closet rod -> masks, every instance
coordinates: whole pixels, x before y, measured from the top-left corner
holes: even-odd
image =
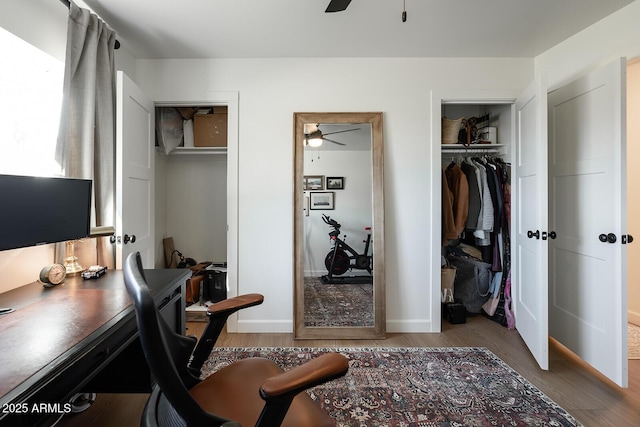
[[[60,2],[64,4],[67,8],[70,8],[70,0],[60,0]],[[119,49],[120,47],[120,42],[116,39],[114,47],[114,49]]]
[[[494,148],[466,148],[464,149],[451,149],[443,150],[442,153],[444,155],[451,153],[490,153],[499,154],[499,150],[498,150]]]

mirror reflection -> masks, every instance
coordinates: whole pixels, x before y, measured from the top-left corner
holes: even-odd
[[[371,125],[367,123],[349,124],[305,123],[304,168],[303,186],[305,203],[304,228],[304,323],[306,327],[362,326],[374,327],[373,285],[373,249],[371,243],[372,213],[372,190]]]
[[[383,338],[385,331],[384,288],[384,253],[382,174],[382,113],[295,113],[295,229],[294,235],[295,257],[294,310],[296,338]]]

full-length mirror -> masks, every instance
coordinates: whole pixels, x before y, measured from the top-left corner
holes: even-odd
[[[370,339],[385,337],[384,230],[382,113],[294,113],[294,203],[295,207],[294,224],[294,332],[296,338]]]

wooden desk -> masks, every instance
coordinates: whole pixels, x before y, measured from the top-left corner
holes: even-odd
[[[151,378],[139,343],[134,309],[126,292],[121,271],[109,271],[100,279],[84,280],[79,277],[67,278],[64,284],[48,289],[37,282],[0,294],[0,306],[15,308],[14,312],[0,316],[0,424],[33,426],[55,413],[68,412],[70,408],[64,405],[77,392],[150,392]],[[165,320],[180,333],[185,333],[185,282],[192,272],[184,269],[144,270],[148,284]]]

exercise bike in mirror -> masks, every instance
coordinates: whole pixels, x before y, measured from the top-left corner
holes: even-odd
[[[294,251],[294,334],[297,339],[331,338],[336,339],[361,339],[384,338],[386,329],[385,309],[383,159],[382,113],[294,113]]]

